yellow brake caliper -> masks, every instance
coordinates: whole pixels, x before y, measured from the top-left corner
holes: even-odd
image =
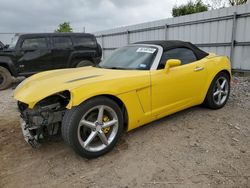
[[[104,114],[103,121],[103,122],[107,122],[110,121],[109,117],[105,115]],[[111,127],[106,127],[108,128],[104,128],[103,131],[106,135],[109,131],[111,129],[109,128]]]

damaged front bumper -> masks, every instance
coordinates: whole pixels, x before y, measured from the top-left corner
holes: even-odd
[[[21,118],[20,123],[25,141],[35,148],[39,148],[41,141],[48,137],[57,135],[60,133],[60,129],[63,117],[66,109],[65,107],[68,103],[68,93],[59,93],[59,94],[48,97],[38,103],[33,109],[28,109],[28,105],[22,102],[18,101],[18,108],[21,115],[20,116]]]
[[[38,135],[33,135],[32,131],[23,119],[20,119],[20,123],[22,131],[24,138],[24,140],[34,148],[39,148],[40,146],[40,144],[38,140],[39,140],[37,136]]]

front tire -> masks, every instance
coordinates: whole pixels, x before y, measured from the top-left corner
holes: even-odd
[[[62,136],[65,141],[80,155],[87,158],[95,158],[100,156],[110,151],[114,147],[118,140],[122,132],[123,128],[123,118],[121,110],[117,104],[112,100],[106,97],[97,97],[84,102],[76,107],[72,108],[71,110],[67,110],[64,116],[62,124]]]
[[[205,106],[212,109],[219,109],[223,107],[226,103],[229,97],[230,91],[230,77],[225,72],[221,72],[216,75],[211,84],[207,93],[206,97],[204,101]]]
[[[12,81],[12,77],[9,71],[5,68],[0,66],[0,90],[2,90],[6,89],[11,85]]]

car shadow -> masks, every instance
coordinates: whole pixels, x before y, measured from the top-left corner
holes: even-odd
[[[171,119],[176,119],[184,116],[185,115],[189,114],[190,113],[194,113],[198,111],[208,111],[210,110],[200,105],[196,105],[198,106],[191,107],[177,112],[170,115],[168,115],[157,120],[155,120],[151,122],[134,129],[128,132],[131,133],[135,132],[139,130],[146,129],[152,125],[157,126],[161,126],[162,123],[168,123],[166,122],[173,120]]]

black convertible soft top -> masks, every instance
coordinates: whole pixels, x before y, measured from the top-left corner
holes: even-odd
[[[134,43],[136,44],[149,44],[158,45],[162,46],[163,50],[163,51],[167,51],[171,49],[178,48],[187,48],[193,51],[197,58],[197,59],[201,59],[207,56],[208,54],[197,47],[193,44],[192,43],[178,40],[155,40],[153,41],[144,41]]]

